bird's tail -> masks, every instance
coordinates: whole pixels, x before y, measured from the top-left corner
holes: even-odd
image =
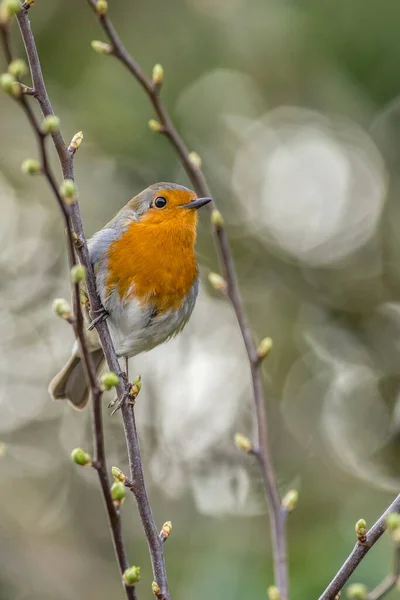
[[[60,372],[50,382],[48,390],[53,400],[68,400],[73,407],[77,409],[83,409],[86,405],[89,399],[90,395],[89,387],[85,375],[81,359],[79,355],[75,352]],[[91,351],[91,356],[97,373],[102,369],[104,357],[101,347]]]

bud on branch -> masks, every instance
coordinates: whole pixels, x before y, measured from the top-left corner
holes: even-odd
[[[62,298],[58,298],[53,301],[52,309],[53,307],[53,312],[58,316],[68,321],[73,318],[72,317],[72,310],[70,305],[67,300],[66,300]]]
[[[213,288],[218,291],[225,293],[227,290],[227,285],[225,280],[222,276],[217,273],[211,271],[208,275],[208,279]]]
[[[347,588],[347,597],[351,600],[367,600],[368,592],[368,591],[367,587],[363,584],[358,583],[354,583]]]
[[[270,586],[269,588],[268,586],[267,592],[268,600],[280,600],[280,594],[278,588],[275,586]]]
[[[126,479],[127,479],[125,474],[117,467],[113,466],[111,470],[113,476],[115,480],[115,481],[125,483]]]
[[[257,349],[257,353],[259,360],[262,360],[268,356],[271,350],[273,345],[273,341],[270,337],[266,337],[261,340],[261,341]]]
[[[140,579],[140,567],[136,566],[131,566],[124,572],[123,576],[123,580],[126,586],[132,586],[136,584]]]
[[[109,55],[112,54],[113,50],[112,46],[109,44],[98,40],[94,40],[91,42],[91,46],[94,51],[99,54]]]
[[[202,165],[202,160],[198,153],[194,151],[193,151],[189,153],[188,158],[191,164],[198,169],[200,169]]]
[[[83,265],[79,264],[75,264],[71,269],[70,274],[71,281],[73,284],[77,284],[81,282],[85,279],[86,273],[86,269]]]
[[[293,489],[287,492],[287,493],[282,500],[282,507],[286,509],[288,512],[292,512],[296,507],[298,502],[299,496],[299,494],[297,490]]]
[[[76,134],[73,137],[67,150],[73,154],[78,150],[83,140],[83,132],[81,131]]]
[[[358,520],[355,526],[355,529],[357,537],[360,543],[365,543],[366,539],[367,527],[366,521],[363,519],[359,519],[361,520]]]
[[[77,464],[81,466],[91,466],[92,462],[91,461],[91,456],[81,448],[75,448],[71,453],[71,459]]]
[[[152,76],[152,80],[153,84],[159,88],[162,84],[164,79],[164,70],[161,64],[156,64],[153,68]]]
[[[112,389],[112,388],[117,386],[120,380],[118,376],[115,372],[109,371],[104,373],[103,373],[100,378],[100,384],[103,391],[106,391]]]
[[[170,521],[166,521],[168,522],[165,522],[161,530],[160,535],[160,539],[164,542],[168,539],[172,531],[172,522]]]
[[[246,453],[250,453],[253,452],[253,446],[249,438],[244,435],[240,433],[236,433],[234,437],[234,442],[237,448],[242,451]]]

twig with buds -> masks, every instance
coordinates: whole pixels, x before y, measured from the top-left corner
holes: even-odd
[[[242,335],[249,360],[252,380],[257,434],[252,453],[257,457],[261,470],[266,498],[272,526],[275,583],[279,591],[281,600],[288,600],[288,580],[285,523],[287,511],[282,506],[270,453],[265,408],[265,401],[260,368],[261,362],[249,325],[238,286],[236,272],[222,215],[213,204],[211,215],[211,223],[216,242],[223,275],[217,283],[232,303]],[[92,42],[92,47],[96,52],[116,57],[128,70],[141,85],[154,108],[157,118],[149,120],[149,126],[152,131],[165,135],[175,150],[197,193],[202,196],[211,196],[210,192],[201,168],[201,157],[195,152],[190,152],[177,130],[160,96],[160,92],[164,78],[163,68],[158,63],[153,69],[152,77],[148,77],[124,46],[108,16],[104,0],[87,0],[97,17],[108,39],[107,43],[96,41]],[[214,273],[214,282],[218,281]]]
[[[59,129],[59,120],[54,114],[46,89],[36,46],[27,13],[33,2],[28,1],[21,5],[20,0],[4,0],[0,5],[0,34],[9,71],[0,77],[0,86],[21,105],[37,138],[40,154],[40,162],[32,159],[25,161],[23,168],[28,174],[44,174],[60,206],[66,226],[73,292],[73,311],[66,301],[60,300],[55,303],[54,310],[72,325],[77,338],[92,397],[93,425],[95,455],[93,460],[82,450],[74,450],[73,458],[78,464],[94,466],[98,474],[107,511],[115,549],[127,598],[131,600],[136,600],[134,584],[138,579],[138,567],[134,574],[127,560],[122,535],[119,508],[122,498],[118,496],[118,490],[111,490],[107,472],[104,443],[103,427],[100,401],[104,387],[99,386],[86,341],[80,298],[80,282],[85,276],[91,311],[95,312],[102,306],[96,290],[95,279],[84,234],[74,179],[73,158],[82,141],[82,132],[76,133],[68,147]],[[169,599],[163,553],[163,545],[159,538],[145,489],[138,438],[132,408],[123,404],[122,409],[128,454],[132,472],[138,487],[138,499],[142,520],[146,519],[145,528],[153,533],[152,554],[154,570],[160,583],[160,593],[163,600]],[[10,41],[10,25],[16,15],[27,54],[33,87],[26,86],[19,81],[27,71],[24,61],[13,58]],[[121,371],[106,322],[97,324],[98,333],[112,376]],[[52,137],[59,158],[64,180],[58,189],[48,161],[46,142],[47,136]],[[128,395],[130,385],[125,378],[116,380],[118,398],[122,401]],[[28,96],[35,98],[39,104],[44,118],[42,124],[38,123],[28,100]],[[81,265],[77,264],[75,251],[78,255]]]
[[[134,414],[132,406],[125,402],[130,393],[130,385],[125,376],[121,377],[117,387],[117,395],[120,402],[132,479],[136,480],[137,490],[136,497],[140,515],[148,541],[152,563],[154,576],[159,583],[163,600],[169,600],[167,577],[165,566],[163,544],[159,541],[158,532],[149,502],[145,485],[139,443]],[[54,114],[45,86],[35,42],[32,34],[26,8],[22,8],[17,16],[28,57],[36,97],[45,116]],[[81,262],[87,270],[86,284],[90,303],[91,314],[97,314],[102,308],[100,299],[97,293],[95,278],[88,251],[78,202],[74,202],[71,208],[71,221],[76,239],[75,248]],[[68,148],[61,134],[58,132],[51,135],[58,154],[64,178],[73,181],[73,164],[74,146],[80,142],[75,137]],[[96,323],[96,328],[109,369],[115,373],[120,373],[120,367],[111,338],[106,321]],[[101,423],[100,405],[96,400],[93,404],[93,409],[96,413],[96,427],[100,429]],[[107,10],[107,0],[99,0],[99,13]],[[107,474],[101,469],[103,493]],[[101,464],[105,464],[104,444],[100,459]]]
[[[320,597],[319,600],[334,600],[364,557],[383,534],[389,525],[392,513],[400,513],[400,493],[395,500],[371,528],[370,530],[366,532],[365,522],[358,521],[356,525],[357,543],[353,550],[336,575]],[[396,549],[395,567],[396,577],[396,582],[398,577],[398,558]],[[378,595],[368,596],[368,600],[376,600],[382,596],[378,589]],[[376,593],[375,589],[371,594]],[[398,521],[400,527],[400,519]]]
[[[379,600],[382,598],[394,588],[395,588],[400,579],[400,515],[397,513],[389,513],[386,520],[387,529],[392,538],[393,550],[393,561],[392,572],[386,577],[372,590],[367,594],[367,600]]]

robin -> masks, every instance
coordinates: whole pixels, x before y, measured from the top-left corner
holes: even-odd
[[[182,330],[192,314],[198,292],[199,282],[198,267],[194,249],[196,237],[197,209],[210,202],[212,198],[198,198],[194,192],[180,185],[169,183],[157,183],[144,190],[127,203],[112,220],[88,241],[89,252],[96,278],[97,288],[104,310],[94,321],[106,317],[117,355],[127,359],[149,350],[173,337]],[[53,399],[68,399],[75,408],[82,409],[89,399],[89,392],[80,357],[75,343],[72,355],[65,367],[54,377],[49,386],[49,392]],[[92,330],[88,337],[89,346],[96,369],[100,370],[104,358],[96,332]]]

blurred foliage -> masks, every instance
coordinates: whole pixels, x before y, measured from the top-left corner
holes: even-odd
[[[362,516],[371,525],[399,488],[400,368],[400,247],[399,243],[400,73],[398,66],[400,7],[398,1],[290,0],[191,0],[128,2],[109,0],[111,16],[127,47],[147,72],[159,61],[165,69],[164,98],[188,144],[202,156],[205,171],[228,227],[245,303],[257,339],[271,335],[275,346],[264,366],[273,453],[282,493],[297,486],[301,501],[288,522],[292,593],[298,600],[316,598],[354,544],[354,523]],[[0,99],[0,199],[2,208],[0,266],[2,309],[0,316],[0,438],[6,445],[0,460],[1,553],[0,560],[0,600],[56,600],[123,598],[95,473],[70,464],[69,453],[75,445],[90,449],[90,416],[49,401],[46,384],[68,355],[72,332],[50,314],[52,298],[69,293],[62,225],[55,203],[44,181],[21,175],[21,160],[37,156],[33,136],[17,106],[3,95]],[[241,457],[232,445],[234,431],[251,432],[251,398],[248,368],[231,308],[210,289],[204,274],[218,268],[206,220],[203,214],[197,248],[204,286],[193,319],[180,338],[132,362],[132,370],[142,373],[144,386],[137,409],[149,491],[158,524],[170,519],[175,527],[165,549],[173,599],[263,598],[272,578],[271,553],[260,479],[250,457]],[[152,110],[140,88],[114,59],[93,54],[89,40],[103,38],[95,18],[83,0],[37,0],[30,13],[47,85],[67,139],[82,128],[86,137],[75,161],[86,233],[94,233],[133,195],[156,180],[189,183],[167,141],[147,130]],[[130,560],[142,567],[139,598],[151,598],[151,573],[146,545],[131,497],[121,509]],[[390,568],[390,542],[384,538],[352,578],[373,587]],[[119,417],[110,418],[105,411],[108,465],[127,466]],[[13,43],[24,54],[16,30]]]

